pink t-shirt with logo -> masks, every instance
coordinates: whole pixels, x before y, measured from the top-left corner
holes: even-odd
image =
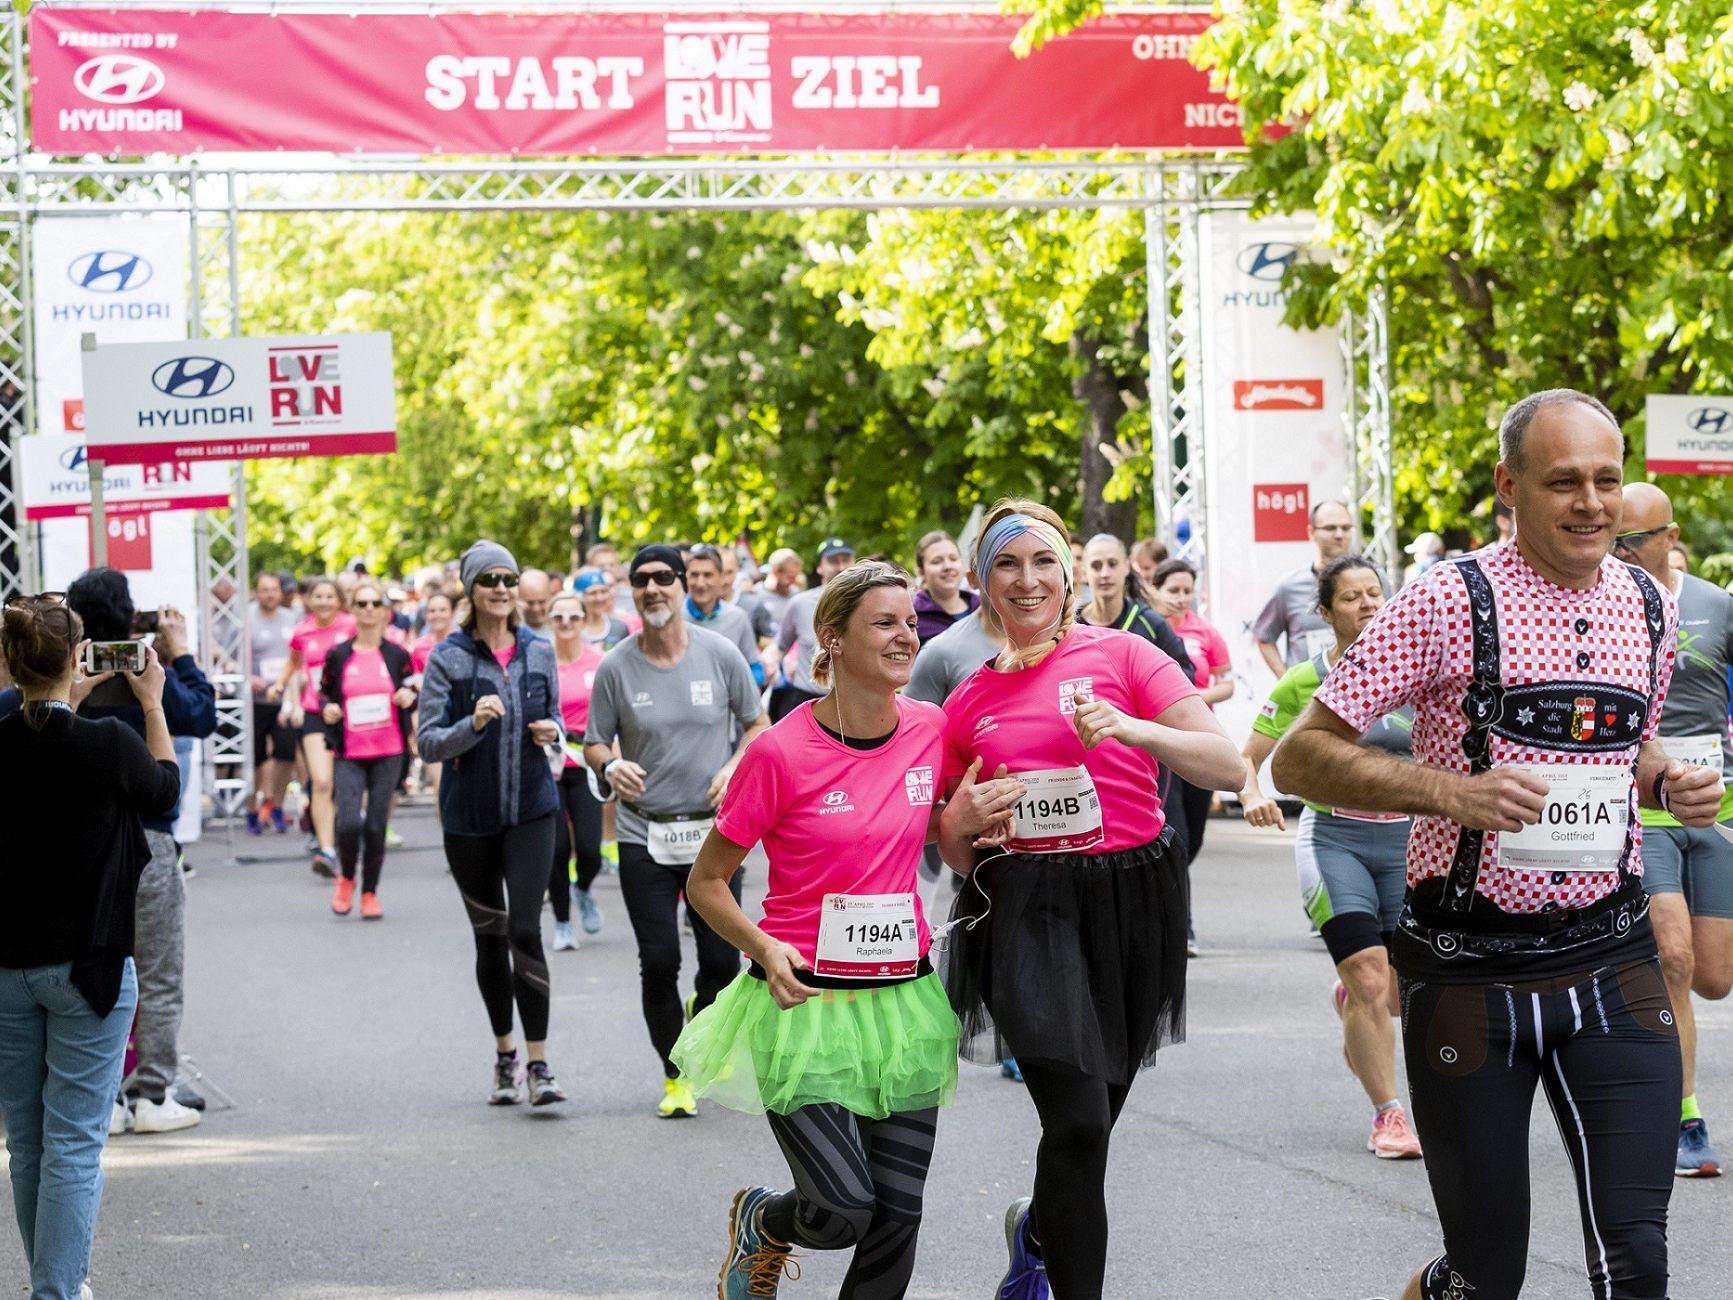
[[[944,790],[950,790],[977,756],[983,759],[980,776],[990,778],[1002,762],[1011,774],[1084,767],[1092,780],[1100,803],[1103,838],[1086,852],[1103,853],[1139,847],[1155,839],[1166,822],[1157,793],[1158,762],[1145,751],[1110,739],[1086,751],[1072,721],[1078,696],[1107,701],[1129,715],[1148,720],[1197,691],[1178,664],[1138,634],[1080,624],[1073,627],[1059,647],[1034,668],[1003,672],[987,664],[966,678],[945,702]]]
[[[578,658],[569,663],[561,663],[558,667],[558,685],[561,713],[568,736],[581,740],[587,725],[590,698],[597,669],[601,663],[605,652],[597,645],[585,644],[582,652]],[[578,767],[578,763],[568,751],[566,762],[566,768]]]
[[[751,742],[731,780],[715,828],[734,843],[749,847],[762,841],[770,860],[762,926],[764,932],[797,948],[810,964],[815,961],[821,907],[825,894],[876,895],[914,893],[918,952],[926,953],[931,937],[917,891],[917,871],[937,788],[935,780],[941,759],[944,716],[937,706],[898,696],[898,728],[890,740],[875,750],[854,750],[825,732],[813,716],[808,702]]]
[[[321,707],[320,684],[324,660],[331,649],[341,641],[352,639],[357,631],[352,615],[340,611],[328,626],[322,627],[311,617],[304,619],[291,635],[290,646],[302,656],[304,684],[300,706],[307,715],[316,715]]]
[[[1181,618],[1168,620],[1173,630],[1182,640],[1196,673],[1195,684],[1201,689],[1209,686],[1216,677],[1218,669],[1231,667],[1231,660],[1227,644],[1217,629],[1193,610],[1187,610]]]
[[[395,756],[404,753],[403,738],[392,699],[395,689],[381,650],[354,649],[351,653],[342,673],[344,757],[352,759],[369,759]]]

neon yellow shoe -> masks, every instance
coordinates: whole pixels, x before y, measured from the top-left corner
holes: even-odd
[[[696,1099],[689,1086],[680,1077],[671,1077],[664,1080],[664,1095],[658,1106],[658,1113],[661,1118],[690,1118],[696,1116]]]

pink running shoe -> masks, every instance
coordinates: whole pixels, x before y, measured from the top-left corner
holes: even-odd
[[[1422,1156],[1421,1146],[1403,1107],[1397,1106],[1376,1114],[1366,1148],[1381,1159],[1416,1159]]]

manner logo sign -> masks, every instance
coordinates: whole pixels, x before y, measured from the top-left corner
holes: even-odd
[[[395,451],[396,415],[390,335],[372,333],[307,337],[208,339],[190,343],[101,346],[83,355],[90,454],[118,464],[347,455]]]

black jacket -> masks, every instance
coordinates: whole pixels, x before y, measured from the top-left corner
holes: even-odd
[[[339,643],[330,650],[323,662],[321,680],[321,702],[343,707],[344,699],[342,686],[345,668],[355,649],[353,639]],[[414,672],[411,658],[406,649],[387,639],[379,646],[394,692],[408,684],[407,680]],[[343,727],[341,720],[336,724],[322,723],[329,748],[334,756],[342,757]],[[410,710],[397,707],[394,701],[393,709],[406,754],[410,749]]]

